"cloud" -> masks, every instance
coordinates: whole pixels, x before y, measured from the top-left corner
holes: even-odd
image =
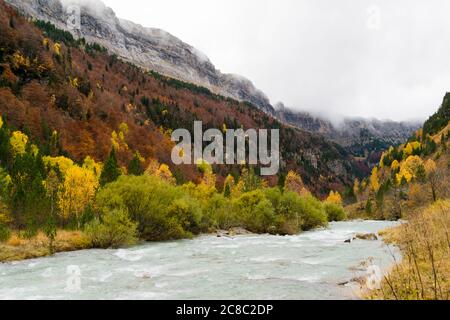
[[[143,2],[136,0],[104,0],[119,16],[147,26],[164,29],[205,53],[222,72],[240,74],[250,79],[275,102],[282,101],[289,107],[328,115],[373,117],[399,120],[424,119],[438,108],[446,91],[450,91],[450,49],[448,19],[450,2],[446,0],[343,0],[339,1],[331,0],[197,0],[193,1],[175,0],[151,0]]]

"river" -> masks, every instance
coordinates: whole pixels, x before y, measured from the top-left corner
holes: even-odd
[[[331,223],[328,228],[285,237],[262,235],[240,236],[233,238],[203,236],[190,240],[145,244],[128,249],[110,250],[88,250],[56,254],[55,256],[0,265],[0,299],[264,299],[357,299],[356,284],[341,285],[354,278],[367,274],[367,265],[360,264],[370,259],[372,264],[384,271],[395,262],[392,255],[399,257],[398,250],[379,241],[356,240],[349,244],[343,242],[358,233],[375,233],[397,223],[382,221],[352,221]]]

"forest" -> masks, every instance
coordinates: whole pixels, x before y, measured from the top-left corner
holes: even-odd
[[[59,229],[84,231],[88,246],[106,248],[134,244],[139,240],[154,241],[188,238],[198,234],[241,227],[255,233],[286,234],[296,234],[301,231],[324,226],[330,221],[344,220],[346,216],[339,193],[331,192],[325,202],[318,201],[306,188],[300,176],[291,171],[284,180],[284,185],[271,188],[256,174],[253,167],[244,168],[238,179],[230,175],[225,180],[222,193],[216,189],[216,177],[210,165],[204,162],[196,166],[202,181],[197,184],[190,182],[178,185],[169,167],[154,160],[144,171],[141,158],[137,152],[128,165],[126,173],[119,167],[116,155],[116,148],[120,148],[120,139],[112,135],[113,147],[104,165],[87,156],[81,165],[64,156],[45,156],[25,133],[11,128],[3,119],[0,123],[0,157],[3,168],[0,173],[2,213],[0,227],[0,241],[9,242],[12,229],[16,238],[32,239],[42,231],[49,238],[49,250],[53,251],[53,244]],[[122,124],[119,137],[127,130],[126,124]]]
[[[283,124],[250,104],[217,95],[208,89],[164,76],[153,71],[147,72],[110,54],[102,46],[77,39],[49,23],[27,19],[0,1],[0,262],[45,256],[58,252],[89,248],[115,248],[132,245],[142,241],[156,241],[192,238],[197,235],[225,230],[233,234],[242,228],[250,232],[277,235],[291,235],[326,226],[329,222],[349,219],[406,220],[399,228],[384,231],[385,239],[399,246],[405,258],[384,279],[380,290],[369,294],[372,299],[449,299],[449,181],[450,93],[446,94],[439,110],[406,143],[385,149],[378,164],[372,168],[351,156],[344,148],[321,137]],[[216,128],[221,130],[259,128],[280,129],[281,172],[276,176],[260,178],[260,167],[247,165],[213,166],[203,161],[195,165],[176,166],[169,160],[174,143],[170,139],[173,130],[184,128],[191,131],[194,121],[202,121],[206,128]]]
[[[281,124],[249,104],[216,95],[206,89],[165,77],[154,72],[148,73],[107,53],[104,47],[78,39],[46,22],[26,20],[1,2],[0,24],[2,31],[0,39],[0,169],[0,239],[4,244],[1,260],[13,260],[22,254],[33,256],[74,249],[94,247],[103,248],[126,246],[139,242],[188,238],[199,234],[240,227],[256,233],[293,234],[325,225],[330,221],[345,219],[342,196],[336,190],[351,181],[353,162],[343,150],[321,138]],[[212,166],[205,162],[190,166],[174,166],[169,159],[174,144],[170,139],[171,132],[178,128],[190,129],[196,119],[202,120],[207,128],[219,128],[225,132],[229,129],[271,127],[281,129],[282,151],[285,161],[282,174],[262,180],[258,166]],[[303,167],[298,164],[309,162],[300,147],[324,154],[322,159]],[[337,174],[325,165],[329,161],[339,161],[343,158],[342,170]],[[30,246],[25,254],[18,249]]]

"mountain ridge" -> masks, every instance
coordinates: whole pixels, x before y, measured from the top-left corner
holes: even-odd
[[[66,10],[69,5],[75,3],[81,7],[81,30],[69,30],[76,37],[83,37],[89,42],[99,43],[113,53],[125,60],[147,70],[152,70],[167,76],[204,87],[215,93],[241,101],[247,101],[269,114],[277,117],[280,121],[307,131],[320,134],[329,139],[340,144],[354,154],[359,156],[368,155],[364,150],[375,151],[406,141],[419,125],[386,121],[359,119],[350,119],[346,120],[343,127],[337,127],[323,117],[316,117],[306,112],[290,110],[286,108],[274,108],[271,104],[269,98],[260,90],[255,87],[251,81],[244,77],[237,75],[220,73],[206,55],[195,48],[163,30],[155,28],[147,28],[133,22],[117,17],[113,10],[98,0],[91,1],[59,0],[5,0],[23,13],[34,18],[51,22],[59,28],[68,30],[66,22],[68,18]]]
[[[280,129],[281,170],[279,175],[268,178],[269,185],[274,185],[292,170],[299,174],[312,193],[323,197],[331,190],[343,190],[355,177],[367,174],[368,168],[337,144],[329,141],[322,136],[286,125],[251,104],[216,95],[206,89],[152,72],[147,72],[110,54],[97,45],[75,40],[71,34],[42,21],[28,21],[14,9],[0,0],[0,61],[0,113],[10,126],[22,130],[40,148],[52,156],[64,155],[79,163],[88,156],[99,162],[104,162],[113,145],[120,144],[116,155],[119,164],[127,171],[127,166],[138,153],[144,169],[155,160],[168,165],[179,181],[198,181],[199,173],[196,166],[175,166],[170,159],[173,143],[170,138],[172,131],[179,128],[192,129],[193,121],[202,121],[205,128],[249,129],[270,128]],[[224,178],[230,173],[239,174],[240,166],[216,166],[217,184],[221,186]]]
[[[243,101],[247,101],[254,104],[264,111],[270,113],[274,111],[267,96],[253,85],[251,81],[243,77],[229,74],[224,74],[217,70],[207,57],[198,50],[167,32],[156,28],[146,28],[133,22],[117,17],[113,10],[109,8],[100,1],[89,2],[85,1],[35,0],[26,1],[20,0],[7,0],[6,2],[12,5],[25,14],[41,20],[49,21],[64,30],[69,31],[77,37],[83,37],[88,41],[96,42],[104,46],[112,53],[147,70],[154,70],[167,76],[206,87],[215,93]],[[74,3],[80,6],[81,18],[80,30],[69,30],[66,22],[68,18],[67,6]]]
[[[345,118],[338,124],[324,118],[319,117],[307,112],[294,111],[286,107],[282,104],[278,104],[275,109],[276,115],[281,121],[307,131],[321,134],[328,139],[339,144],[356,156],[368,157],[371,152],[380,152],[387,149],[392,146],[405,142],[414,132],[420,128],[421,123],[405,122],[398,122],[389,120],[385,120],[357,118]]]

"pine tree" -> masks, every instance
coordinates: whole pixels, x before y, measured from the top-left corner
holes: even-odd
[[[121,171],[118,165],[117,158],[116,159],[115,149],[113,148],[108,158],[104,164],[103,170],[102,170],[100,178],[100,185],[103,186],[109,183],[113,182],[117,180],[121,174]]]
[[[33,235],[45,217],[44,213],[48,212],[49,207],[49,203],[43,181],[46,176],[45,167],[41,155],[34,149],[32,145],[28,143],[24,148],[23,153],[18,153],[11,161],[10,174],[11,182],[8,201],[15,223],[18,228],[27,227],[27,234]]]
[[[132,175],[139,176],[143,174],[143,169],[141,163],[141,158],[139,154],[137,153],[136,152],[133,158],[130,162],[128,166],[128,174]]]
[[[224,197],[227,198],[231,198],[231,188],[229,184],[228,183],[225,185],[224,192]]]

